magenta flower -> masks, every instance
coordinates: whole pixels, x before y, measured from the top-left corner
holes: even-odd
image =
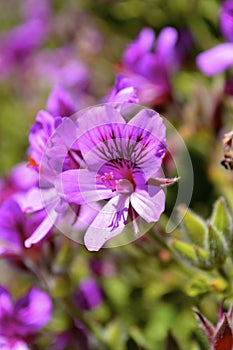
[[[56,86],[52,91],[49,96],[47,102],[46,109],[52,116],[56,117],[61,116],[59,117],[64,117],[64,116],[68,117],[75,113],[78,109],[75,107],[75,103],[70,95],[65,89],[60,86]]]
[[[165,27],[160,33],[156,41],[153,29],[148,28],[144,28],[133,42],[128,45],[123,55],[122,62],[122,69],[124,74],[130,78],[132,83],[138,90],[139,101],[142,103],[154,106],[162,103],[171,96],[170,77],[178,70],[185,55],[190,46],[191,40],[186,31],[179,39],[176,29],[169,27]]]
[[[121,74],[118,74],[116,77],[114,86],[110,92],[106,99],[106,102],[117,102],[121,103],[125,102],[134,103],[138,103],[139,101],[138,97],[137,96],[137,90],[133,85],[133,84],[130,79],[125,77]]]
[[[102,303],[103,299],[103,295],[101,290],[99,286],[93,278],[89,277],[84,279],[80,282],[78,287],[75,293],[75,302],[79,309],[82,310],[91,310],[97,307]]]
[[[16,199],[20,197],[26,195],[26,193],[23,194],[16,194],[4,202],[0,207],[0,233],[1,231],[0,240],[0,256],[9,257],[22,261],[23,258],[27,258],[27,253],[29,253],[29,257],[36,260],[41,253],[41,246],[38,245],[32,248],[30,252],[25,249],[24,242],[34,231],[46,217],[46,212],[42,210],[36,212],[28,216],[22,209]]]
[[[57,85],[51,92],[48,98],[46,107],[47,111],[43,110],[39,111],[36,117],[36,121],[32,126],[29,135],[29,163],[28,165],[38,169],[41,162],[42,157],[45,151],[47,143],[57,127],[61,124],[62,121],[61,118],[70,116],[75,113],[76,109],[75,104],[68,92],[63,88]]]
[[[1,51],[0,58],[0,75],[5,76],[11,73],[12,70],[19,67],[21,69],[27,69],[32,55],[42,44],[44,42],[47,32],[47,28],[43,25],[41,21],[36,19],[32,19],[23,23],[7,32],[1,35],[0,40],[0,47]]]
[[[29,350],[29,348],[26,343],[20,340],[14,339],[9,339],[5,337],[1,336],[0,337],[0,349],[5,350]]]
[[[65,222],[66,232],[61,228],[59,229],[67,235],[72,222],[77,230],[84,230],[92,218],[96,214],[96,210],[92,208],[88,208],[84,205],[74,204],[71,208],[67,202],[59,192],[56,185],[59,174],[68,169],[78,169],[82,160],[79,150],[73,142],[77,137],[77,133],[76,126],[72,120],[66,117],[62,118],[55,118],[55,122],[53,117],[46,112],[42,112],[41,117],[45,116],[43,123],[37,125],[33,128],[34,138],[31,133],[32,140],[30,149],[32,157],[29,162],[35,163],[39,171],[40,184],[40,188],[33,188],[25,195],[17,199],[23,211],[30,213],[34,213],[46,209],[47,214],[45,218],[25,242],[25,245],[28,249],[33,244],[40,242],[50,231],[55,225],[59,227],[59,223]],[[54,128],[53,133],[49,136],[52,128]],[[58,127],[55,123],[58,122]]]
[[[72,89],[76,94],[82,92],[86,90],[89,84],[90,78],[88,70],[84,63],[78,58],[72,47],[66,46],[53,50],[45,50],[36,56],[34,64],[35,64],[35,72],[40,80],[43,79],[51,87],[59,85],[66,89]]]
[[[73,169],[62,172],[57,183],[57,189],[68,203],[85,204],[91,205],[101,200],[108,200],[99,212],[89,227],[84,238],[85,245],[90,250],[99,250],[105,242],[121,233],[129,220],[134,222],[136,234],[138,232],[137,219],[142,218],[148,223],[157,222],[164,209],[165,196],[160,184],[174,183],[175,180],[158,179],[156,175],[159,170],[166,151],[165,138],[165,126],[160,115],[152,110],[143,109],[135,111],[136,105],[126,104],[121,104],[121,111],[114,109],[115,105],[107,104],[91,108],[83,112],[76,121],[78,137],[77,141],[83,160],[80,165],[80,169]],[[128,113],[135,116],[127,123],[123,116]]]
[[[233,42],[233,1],[231,0],[226,0],[228,1],[224,1],[221,5],[220,18],[219,26],[222,33],[226,40],[230,42]]]
[[[37,334],[50,320],[52,313],[52,302],[50,298],[47,294],[36,287],[31,288],[28,293],[13,303],[10,294],[4,287],[0,286],[0,345],[3,344],[7,350],[13,349],[17,350],[24,349],[28,349],[26,344],[30,344]]]
[[[198,55],[196,61],[199,68],[204,74],[208,76],[212,76],[223,72],[229,68],[233,65],[233,13],[232,15],[233,7],[233,0],[228,0],[223,2],[221,7],[220,18],[220,28],[223,35],[229,42],[220,44]]]
[[[213,326],[198,310],[194,310],[194,311],[198,317],[199,323],[207,338],[210,346],[211,346],[211,350],[232,350],[233,344],[233,330],[232,326],[233,308],[233,303],[227,313],[223,313],[223,302],[219,311],[219,319],[216,327]]]

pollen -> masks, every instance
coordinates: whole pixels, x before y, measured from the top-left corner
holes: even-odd
[[[35,160],[34,158],[30,157],[28,157],[28,160],[27,167],[38,167],[39,165]]]

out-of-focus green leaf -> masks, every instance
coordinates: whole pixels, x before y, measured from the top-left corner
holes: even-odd
[[[112,320],[107,326],[104,331],[104,337],[106,341],[109,345],[109,350],[111,349],[114,350],[124,350],[125,337],[125,333],[123,330],[123,324],[117,320]]]
[[[187,208],[183,206],[179,206],[179,212],[183,219],[182,223],[186,233],[189,238],[193,243],[202,247],[204,244],[205,237],[207,230],[207,228],[204,221],[201,217],[194,213],[189,209],[187,211]]]
[[[207,241],[210,257],[211,262],[217,266],[221,266],[224,262],[227,256],[228,250],[226,242],[224,238],[216,228],[211,224],[209,224],[208,230]]]
[[[186,290],[187,294],[191,296],[192,297],[199,296],[197,295],[203,294],[210,291],[211,289],[210,282],[210,278],[203,275],[196,275],[190,282],[187,287]]]
[[[223,235],[224,235],[228,243],[231,244],[233,232],[232,231],[232,217],[229,210],[228,209],[224,197],[220,197],[215,203],[212,215],[211,220],[212,225]]]
[[[193,246],[188,243],[176,240],[171,240],[170,243],[171,246],[175,252],[179,255],[192,263],[196,263],[196,256],[195,251]]]

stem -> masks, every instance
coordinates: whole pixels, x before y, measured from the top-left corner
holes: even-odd
[[[65,298],[63,300],[65,306],[72,318],[78,318],[82,323],[90,332],[92,334],[93,334],[100,344],[101,344],[102,348],[100,349],[105,350],[110,350],[109,345],[105,338],[101,335],[99,331],[93,323],[89,322],[89,321],[81,311],[77,309],[76,304],[75,306],[71,299]]]
[[[169,250],[167,251],[172,252],[172,249],[171,248],[161,236],[161,234],[157,232],[152,231],[150,234],[150,236],[153,240],[155,242],[161,247],[164,249]]]

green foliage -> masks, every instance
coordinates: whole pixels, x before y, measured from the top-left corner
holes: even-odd
[[[182,206],[179,209],[179,213],[183,218],[182,226],[187,242],[175,239],[170,240],[170,245],[175,252],[181,257],[184,258],[194,266],[204,270],[209,270],[219,268],[224,264],[226,259],[232,252],[232,216],[228,209],[224,199],[220,198],[215,202],[212,214],[211,219],[205,222],[203,219],[192,211]]]

